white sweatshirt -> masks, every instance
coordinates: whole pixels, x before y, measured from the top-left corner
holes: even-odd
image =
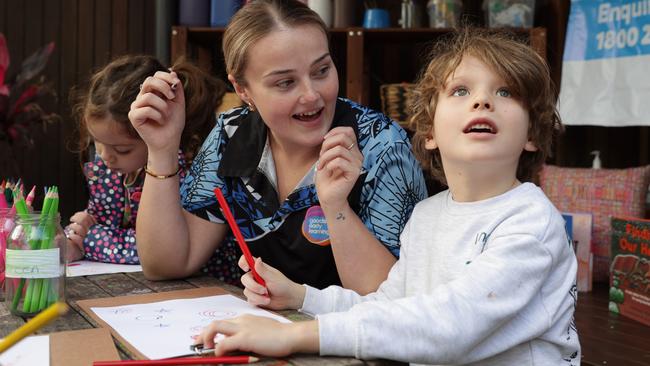
[[[577,263],[560,214],[539,188],[530,183],[525,183],[501,195],[480,202],[460,203],[453,201],[449,191],[442,192],[417,204],[401,238],[401,257],[391,270],[387,279],[376,292],[363,297],[352,291],[333,286],[320,291],[308,286],[302,311],[318,316],[321,355],[350,355],[361,359],[384,358],[420,364],[533,365],[580,365],[580,347],[573,317],[577,299],[576,282]]]

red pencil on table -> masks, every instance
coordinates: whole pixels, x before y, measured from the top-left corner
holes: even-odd
[[[159,360],[128,360],[106,361],[94,361],[92,366],[148,366],[193,365],[216,364],[245,364],[257,362],[259,359],[252,356],[223,356],[219,357],[202,357],[182,358],[178,358]]]
[[[243,253],[246,260],[252,272],[254,278],[260,285],[266,286],[264,281],[259,275],[256,271],[254,265],[254,260],[245,241],[230,209],[221,191],[218,187],[214,189],[215,195],[223,211],[227,221],[238,243],[240,248]]]

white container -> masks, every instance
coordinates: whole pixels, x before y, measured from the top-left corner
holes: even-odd
[[[319,15],[326,25],[327,27],[331,27],[332,23],[333,15],[333,7],[332,0],[308,0],[308,6],[315,12]]]

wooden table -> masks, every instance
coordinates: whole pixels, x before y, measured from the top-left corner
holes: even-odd
[[[635,366],[650,365],[650,327],[622,316],[609,313],[607,309],[608,297],[608,289],[606,285],[596,284],[592,292],[579,294],[576,322],[582,346],[583,365],[592,366]],[[67,300],[73,310],[41,330],[40,334],[69,330],[86,329],[96,327],[95,322],[78,308],[75,302],[79,300],[139,294],[215,286],[219,286],[241,297],[241,289],[224,284],[209,276],[198,276],[186,280],[153,282],[145,279],[140,271],[136,273],[102,275],[68,278],[66,282]],[[273,359],[264,359],[259,365],[384,365],[392,363],[385,361],[364,361],[348,358],[305,356],[300,355],[281,360]],[[5,336],[24,323],[24,319],[10,314],[3,301],[0,304],[0,338]],[[309,319],[306,315],[293,311],[279,312],[294,321]],[[124,347],[116,343],[122,359],[130,359]]]
[[[66,278],[66,291],[67,301],[72,310],[62,317],[51,323],[37,333],[44,334],[61,331],[93,328],[97,326],[94,320],[82,311],[75,302],[80,300],[142,294],[148,293],[216,286],[221,287],[242,298],[242,289],[227,285],[209,276],[197,276],[185,280],[156,282],[146,280],[141,271],[136,273],[99,275],[91,276]],[[285,359],[274,359],[264,358],[254,365],[390,365],[396,365],[401,364],[387,361],[363,361],[352,358],[330,357],[323,357],[304,355],[296,355]],[[0,304],[0,338],[5,336],[24,323],[24,319],[10,314],[3,300]],[[281,311],[280,314],[294,321],[299,321],[309,319],[309,317],[296,311]],[[128,352],[119,342],[115,342],[122,359],[130,359]]]
[[[620,315],[613,314],[608,311],[608,286],[604,284],[595,284],[592,292],[578,294],[578,305],[575,319],[582,348],[583,366],[650,366],[650,327],[636,321]]]

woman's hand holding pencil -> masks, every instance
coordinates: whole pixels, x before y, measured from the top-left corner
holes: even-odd
[[[143,81],[139,94],[131,105],[131,109],[128,115],[131,123],[149,148],[149,167],[154,171],[161,173],[166,173],[169,167],[169,173],[173,172],[173,167],[152,166],[151,161],[154,154],[160,153],[173,159],[173,165],[177,166],[177,156],[181,135],[185,125],[185,102],[183,86],[181,81],[175,72],[164,72],[160,71]]]

